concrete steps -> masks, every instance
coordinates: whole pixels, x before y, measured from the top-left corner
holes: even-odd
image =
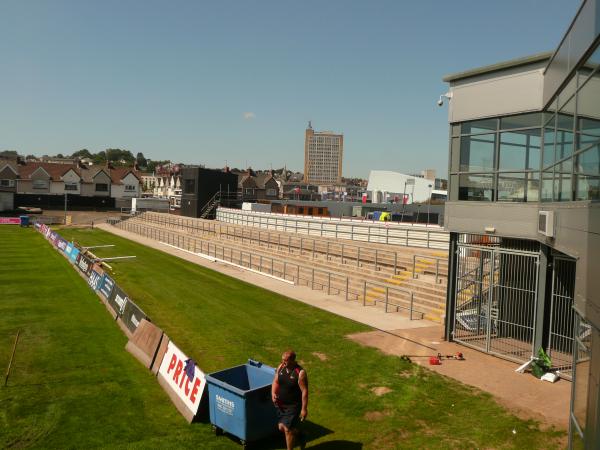
[[[141,215],[128,220],[129,224],[154,229],[155,233],[165,231],[176,234],[184,239],[199,239],[204,242],[221,247],[227,257],[232,256],[236,263],[246,266],[250,266],[248,254],[252,254],[252,268],[266,272],[273,271],[275,275],[287,279],[300,278],[299,284],[306,285],[326,291],[333,295],[340,295],[351,301],[358,301],[368,306],[385,308],[385,286],[388,286],[388,312],[410,308],[410,294],[396,289],[408,290],[413,293],[413,307],[424,314],[430,320],[441,322],[445,309],[446,284],[436,284],[432,277],[423,273],[431,265],[418,261],[416,265],[416,275],[420,278],[413,278],[412,272],[405,271],[396,266],[398,273],[394,274],[393,267],[378,265],[376,270],[361,258],[357,267],[355,258],[349,265],[347,256],[343,263],[340,255],[324,252],[309,250],[302,248],[300,243],[285,250],[279,242],[263,239],[259,240],[223,233],[217,233],[212,230],[184,226],[174,223],[158,223],[154,221],[149,222]],[[293,270],[293,265],[304,266]],[[272,257],[279,260],[270,263]],[[280,261],[287,261],[287,267]],[[262,259],[264,265],[260,268]],[[420,319],[420,314],[414,316]],[[346,295],[347,287],[350,292]],[[365,282],[367,287],[365,296]]]

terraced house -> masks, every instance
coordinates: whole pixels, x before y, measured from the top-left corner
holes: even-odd
[[[67,164],[36,162],[29,162],[25,164],[12,164],[8,162],[0,163],[0,185],[7,187],[17,194],[56,195],[70,194],[85,197],[104,197],[117,199],[139,197],[141,192],[140,178],[138,172],[132,168],[103,166],[82,166],[74,164]]]

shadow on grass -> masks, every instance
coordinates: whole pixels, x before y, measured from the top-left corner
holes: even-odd
[[[363,444],[339,440],[312,445],[309,442],[316,440],[333,433],[333,431],[327,428],[309,421],[305,421],[302,425],[302,429],[305,435],[307,444],[307,448],[316,448],[328,450],[341,449],[361,449]],[[285,441],[283,433],[278,433],[267,438],[254,442],[248,443],[248,448],[253,449],[259,449],[272,450],[285,448]],[[226,433],[222,436],[239,443],[239,439],[232,435]]]

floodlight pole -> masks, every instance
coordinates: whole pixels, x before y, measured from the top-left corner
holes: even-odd
[[[64,224],[66,227],[67,223],[67,201],[68,195],[65,191],[64,206]]]

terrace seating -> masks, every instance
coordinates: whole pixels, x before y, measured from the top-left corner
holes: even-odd
[[[359,246],[340,239],[300,236],[285,232],[260,230],[242,226],[148,212],[129,219],[120,225],[150,237],[179,239],[175,244],[196,252],[209,253],[218,258],[230,261],[303,284],[368,305],[385,308],[386,302],[388,311],[407,311],[411,305],[411,292],[415,319],[422,317],[441,323],[445,308],[447,261],[438,259],[435,251],[419,248],[409,248],[383,244],[363,243]]]

